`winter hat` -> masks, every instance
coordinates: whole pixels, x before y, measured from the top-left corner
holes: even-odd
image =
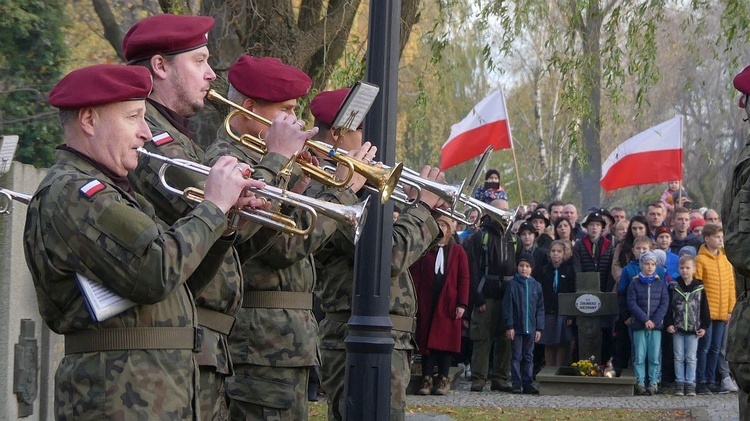
[[[522,253],[518,259],[517,265],[521,263],[522,262],[527,262],[533,269],[534,265],[534,260],[532,255],[528,253]]]
[[[700,226],[701,227],[706,225],[706,221],[702,218],[696,218],[690,222],[690,226],[689,229],[691,233],[695,228]]]
[[[656,262],[658,266],[664,266],[666,262],[666,252],[662,250],[658,249],[657,249],[652,252],[656,257]]]
[[[692,257],[696,257],[697,253],[696,248],[692,246],[683,246],[679,251],[678,256],[681,256],[686,254],[692,256]]]
[[[495,169],[491,169],[487,171],[485,177],[485,181],[490,178],[490,176],[494,174],[495,175],[500,179],[500,175],[498,171]]]
[[[642,265],[645,261],[649,260],[653,261],[658,264],[658,261],[656,255],[652,252],[649,251],[642,254],[639,260],[639,264]]]

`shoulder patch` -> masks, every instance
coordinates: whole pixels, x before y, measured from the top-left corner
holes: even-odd
[[[99,192],[105,189],[105,184],[96,179],[92,179],[83,186],[80,189],[81,194],[85,197],[89,199]]]
[[[163,133],[153,136],[152,139],[153,144],[157,147],[159,147],[166,144],[171,143],[173,140],[172,136],[167,132],[163,132]]]

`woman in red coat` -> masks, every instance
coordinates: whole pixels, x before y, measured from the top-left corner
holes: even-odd
[[[418,352],[422,354],[422,365],[424,384],[417,394],[424,395],[430,394],[445,395],[449,390],[450,385],[448,375],[452,354],[461,352],[462,317],[468,304],[469,280],[468,260],[464,249],[453,241],[454,221],[446,217],[440,217],[437,222],[443,232],[444,236],[436,247],[430,250],[409,268],[414,280],[418,301],[417,326],[415,337],[418,347]],[[437,378],[433,381],[432,373],[436,364],[438,368]]]

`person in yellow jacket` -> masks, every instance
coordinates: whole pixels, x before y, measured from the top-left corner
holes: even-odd
[[[711,392],[724,393],[729,392],[716,384],[717,369],[727,324],[729,323],[736,300],[734,271],[723,249],[723,240],[724,234],[721,226],[714,224],[706,224],[703,229],[703,235],[705,243],[700,249],[696,258],[696,278],[703,281],[709,305],[711,323],[704,336],[699,342],[696,375],[697,387],[695,391],[699,394],[710,394]]]

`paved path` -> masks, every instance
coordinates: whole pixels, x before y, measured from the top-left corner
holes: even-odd
[[[708,414],[708,420],[717,421],[734,421],[739,419],[737,399],[737,394],[714,395],[690,397],[678,397],[666,394],[661,394],[654,396],[612,397],[545,396],[518,395],[489,391],[489,383],[482,393],[469,391],[470,382],[463,378],[458,381],[457,389],[445,396],[408,396],[407,405],[487,406],[532,407],[569,407],[652,409],[698,409],[692,413],[698,416]]]

